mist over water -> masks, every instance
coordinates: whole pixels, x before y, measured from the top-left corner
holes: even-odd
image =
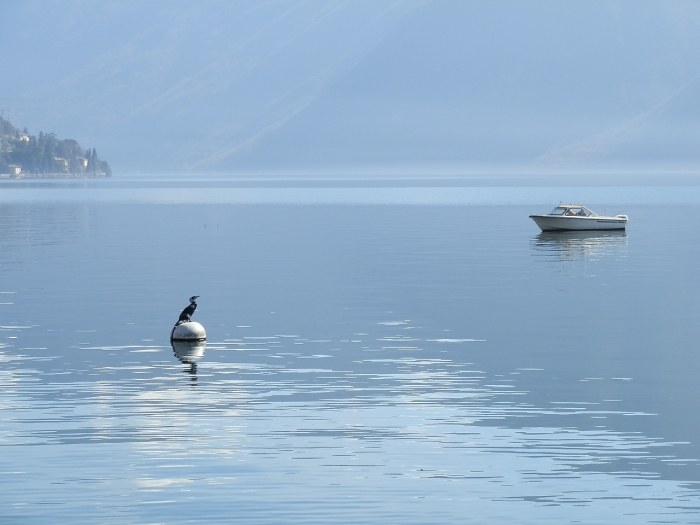
[[[0,212],[0,304],[2,323],[0,418],[3,523],[182,523],[236,520],[248,523],[375,523],[380,520],[414,523],[543,523],[693,523],[698,521],[698,428],[695,345],[699,338],[697,262],[700,196],[694,186],[659,187],[471,186],[465,183],[316,181],[258,184],[222,179],[208,182],[159,181],[160,190],[143,181],[4,184]],[[556,194],[601,211],[619,199],[630,220],[627,232],[541,233],[527,216],[553,207]],[[194,319],[207,328],[207,344],[171,347],[167,337],[190,295],[201,295]]]

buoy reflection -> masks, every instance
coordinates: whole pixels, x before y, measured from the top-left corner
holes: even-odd
[[[206,341],[191,341],[173,340],[171,343],[175,357],[184,364],[190,365],[189,373],[195,375],[197,371],[197,361],[203,358],[206,346]]]

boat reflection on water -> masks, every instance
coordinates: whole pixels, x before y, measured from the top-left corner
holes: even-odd
[[[627,233],[623,230],[612,230],[610,231],[573,231],[543,232],[533,237],[531,244],[534,250],[546,253],[542,255],[552,256],[562,259],[574,260],[599,256],[619,255],[626,256],[627,242]]]
[[[191,341],[173,340],[171,343],[175,357],[183,363],[190,365],[189,373],[194,375],[197,371],[197,361],[203,358],[206,346],[206,341]]]

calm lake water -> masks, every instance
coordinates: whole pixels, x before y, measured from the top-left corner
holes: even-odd
[[[692,180],[606,183],[584,186],[555,180],[431,181],[253,181],[188,179],[6,182],[0,185],[0,446],[0,524],[363,523],[585,524],[700,523],[700,265],[700,186]],[[560,201],[581,201],[599,212],[629,214],[628,232],[541,234],[527,215],[547,212]],[[167,338],[190,295],[201,295],[195,317],[208,331],[206,346],[173,349]]]

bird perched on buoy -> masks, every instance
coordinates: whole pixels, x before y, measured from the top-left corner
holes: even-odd
[[[185,322],[190,322],[191,318],[197,307],[196,299],[200,296],[193,296],[189,298],[190,304],[182,311],[176,324],[176,326]]]
[[[197,307],[196,299],[200,296],[193,296],[189,299],[190,303],[181,313],[171,333],[171,341],[177,340],[188,341],[202,341],[206,340],[206,333],[203,326],[196,322],[191,321],[191,317]]]

